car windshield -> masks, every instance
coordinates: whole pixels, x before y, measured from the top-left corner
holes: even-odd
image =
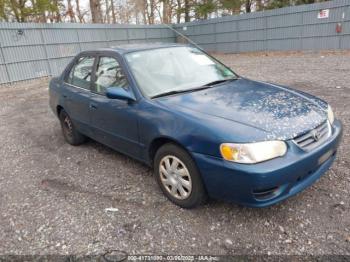
[[[153,97],[160,96],[163,94],[167,94],[181,92],[185,92],[199,88],[207,85],[221,82],[227,80],[236,79],[237,77],[230,69],[209,56],[200,50],[193,47],[182,46],[147,50],[137,51],[126,54],[126,59],[137,82],[141,90],[146,96]]]

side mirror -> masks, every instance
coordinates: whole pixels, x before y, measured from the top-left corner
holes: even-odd
[[[128,91],[121,87],[109,87],[111,88],[107,88],[106,93],[106,97],[112,99],[116,99],[130,101],[136,101],[136,99],[132,93]]]

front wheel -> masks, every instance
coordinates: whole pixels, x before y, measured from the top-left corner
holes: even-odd
[[[86,141],[86,137],[78,131],[76,129],[71,119],[67,113],[62,109],[59,115],[62,131],[64,137],[67,142],[72,145],[79,145],[85,142]]]
[[[178,146],[173,144],[166,144],[157,151],[154,161],[154,171],[156,179],[164,194],[174,203],[183,208],[192,208],[202,204],[207,200],[207,196],[201,177],[193,160],[189,154],[185,150]]]

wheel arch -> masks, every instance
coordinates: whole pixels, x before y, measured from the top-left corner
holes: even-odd
[[[159,149],[161,147],[166,144],[171,143],[176,145],[183,149],[192,157],[192,155],[189,150],[178,141],[175,139],[170,137],[162,136],[161,137],[157,137],[152,140],[148,149],[148,154],[150,166],[154,167],[153,166],[154,162],[154,158],[156,154],[156,153]]]
[[[59,116],[61,111],[65,109],[60,105],[57,105],[56,107],[56,111],[58,118]]]
[[[157,169],[158,169],[154,164],[154,160],[156,153],[163,145],[168,144],[172,144],[184,150],[192,161],[192,165],[196,170],[197,177],[196,181],[200,183],[198,188],[202,188],[197,192],[201,192],[202,196],[200,202],[200,203],[204,203],[208,197],[208,193],[207,188],[199,168],[191,151],[185,147],[182,143],[173,138],[167,137],[156,137],[151,143],[149,149],[151,167],[154,169],[155,174],[157,174],[156,168]],[[181,206],[187,208],[192,207],[190,206],[184,206],[180,205]],[[159,179],[157,178],[158,183],[161,183]],[[171,198],[167,195],[170,200],[174,202]],[[179,204],[176,201],[175,203],[179,205]],[[183,161],[181,158],[179,160]]]

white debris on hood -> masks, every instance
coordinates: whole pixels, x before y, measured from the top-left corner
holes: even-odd
[[[246,90],[242,87],[236,92],[234,92],[216,98],[224,100],[227,106],[235,109],[240,117],[242,123],[248,123],[251,125],[267,131],[267,135],[266,140],[287,140],[295,137],[318,126],[322,123],[327,120],[327,103],[313,96],[291,89],[267,83],[261,83],[261,88],[260,90],[255,87],[251,88],[247,86]],[[248,80],[247,85],[258,83]]]
[[[109,207],[111,208],[105,208],[105,212],[117,212],[120,210],[117,208]]]
[[[326,112],[317,104],[306,100],[291,93],[282,90],[269,93],[263,90],[261,91],[257,91],[254,95],[260,96],[260,99],[254,102],[248,101],[244,105],[244,109],[248,109],[256,114],[250,117],[251,123],[260,127],[265,130],[269,131],[268,138],[266,139],[274,139],[283,140],[295,137],[305,130],[309,130],[316,127],[326,120]]]

